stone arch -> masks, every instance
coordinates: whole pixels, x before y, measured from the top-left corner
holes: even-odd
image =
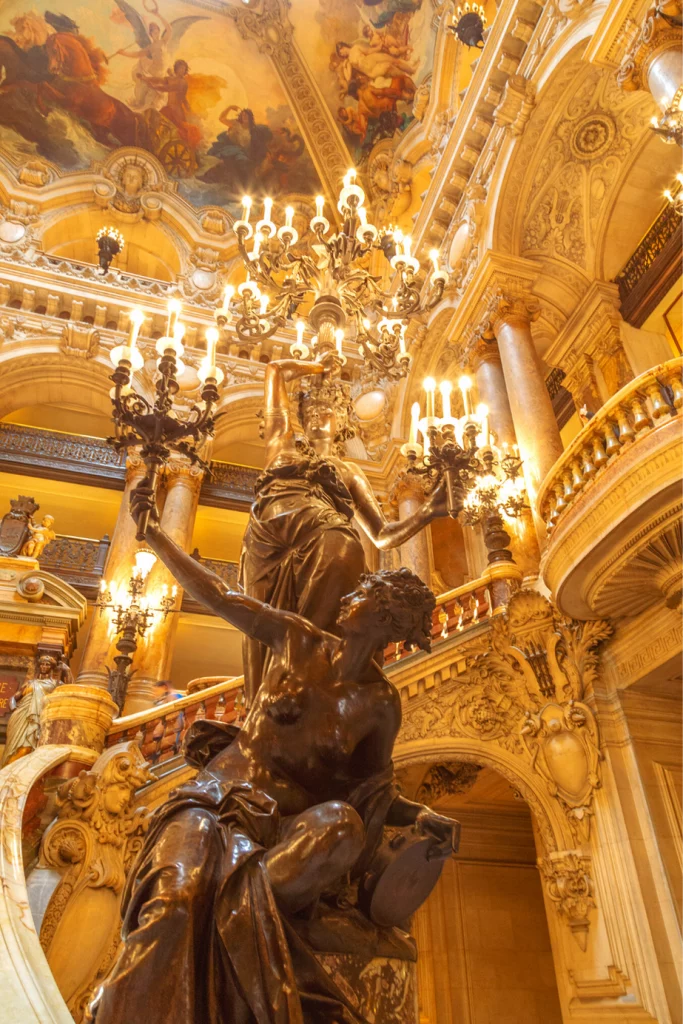
[[[440,738],[398,743],[394,751],[394,762],[396,767],[447,760],[474,763],[490,767],[514,785],[529,806],[547,855],[554,852],[573,849],[576,844],[566,818],[557,802],[550,797],[541,779],[517,756],[497,745],[483,743],[474,739],[453,736]]]

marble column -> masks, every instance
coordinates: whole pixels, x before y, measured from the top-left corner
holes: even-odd
[[[545,385],[543,369],[531,332],[531,322],[535,312],[524,298],[497,295],[491,307],[491,325],[497,339],[514,428],[522,459],[525,482],[540,544],[543,548],[546,536],[545,522],[536,513],[536,503],[541,483],[564,450],[551,400]]]
[[[182,603],[182,591],[179,587],[174,609],[164,620],[158,617],[147,635],[139,645],[133,664],[135,673],[128,687],[124,711],[125,716],[143,710],[152,705],[153,683],[169,677],[179,617],[177,611]],[[172,459],[164,470],[165,498],[161,513],[160,524],[165,533],[183,549],[190,551],[203,471],[181,459]],[[153,607],[160,598],[165,585],[170,592],[176,581],[163,563],[157,561],[149,575],[145,593]]]
[[[427,527],[417,533],[400,547],[401,563],[421,578],[427,586],[431,586],[431,576],[432,562]],[[398,504],[399,520],[403,520],[417,512],[424,502],[425,496],[421,481],[413,474],[404,473],[400,475],[394,487],[394,495]]]
[[[472,369],[476,385],[478,400],[487,405],[489,424],[499,446],[506,442],[510,446],[518,444],[498,345],[494,339],[488,340],[482,339],[473,352]],[[516,520],[506,520],[506,527],[511,539],[510,547],[515,561],[526,578],[538,578],[540,554],[532,513],[528,509]]]
[[[105,572],[106,581],[117,586],[129,579],[138,545],[135,538],[136,527],[129,511],[130,494],[145,476],[145,465],[136,454],[128,456],[125,487],[111,541]],[[108,656],[112,643],[110,615],[106,612],[100,613],[95,610],[84,649],[77,682],[93,686],[107,687],[108,677],[106,666],[113,663]]]

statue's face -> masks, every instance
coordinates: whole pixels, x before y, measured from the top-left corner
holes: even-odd
[[[362,585],[357,590],[341,599],[337,623],[344,635],[354,632],[362,632],[375,631],[378,625],[386,619],[386,612],[380,606],[376,594]]]
[[[54,522],[54,517],[50,515],[46,515],[42,521],[42,525],[47,528],[51,528]]]
[[[335,409],[327,403],[313,402],[307,402],[303,409],[304,431],[309,441],[334,439],[337,432],[337,417]]]
[[[121,814],[129,802],[131,795],[131,787],[123,783],[112,783],[106,787],[103,797],[103,804],[106,811],[113,816],[117,816]]]
[[[44,677],[50,675],[53,665],[53,660],[49,657],[42,657],[39,659],[38,666],[39,676]]]

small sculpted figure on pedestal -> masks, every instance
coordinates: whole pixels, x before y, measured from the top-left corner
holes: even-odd
[[[36,749],[40,736],[40,717],[47,695],[63,682],[72,682],[73,678],[67,664],[63,660],[58,663],[55,658],[49,655],[41,655],[38,660],[34,676],[25,681],[12,698],[14,708],[8,724],[6,741],[1,768]]]
[[[54,517],[50,515],[45,515],[40,524],[35,524],[32,519],[28,523],[29,537],[22,546],[21,555],[38,559],[51,541],[55,539],[56,535],[53,529],[54,521]]]
[[[345,383],[331,374],[331,362],[314,363],[287,359],[270,362],[266,367],[264,421],[266,457],[264,471],[257,482],[255,499],[244,540],[241,564],[241,583],[245,593],[280,609],[296,612],[320,628],[335,633],[341,598],[355,588],[365,567],[364,549],[352,523],[353,517],[379,549],[399,547],[437,516],[447,515],[444,487],[439,485],[421,508],[401,522],[388,522],[362,469],[339,456],[339,446],[349,435],[349,400]],[[250,702],[254,699],[268,655],[266,646],[247,635],[244,642],[245,689]],[[309,378],[309,385],[299,392],[299,412],[306,438],[295,437],[287,385],[301,378]]]
[[[259,691],[241,729],[204,720],[188,732],[187,754],[201,769],[195,780],[180,787],[156,813],[124,897],[123,943],[119,958],[91,1008],[97,1024],[188,1024],[366,1024],[316,958],[315,950],[394,956],[412,943],[408,933],[394,926],[406,920],[436,881],[441,864],[457,847],[458,823],[400,796],[395,787],[391,752],[402,720],[399,694],[373,659],[374,651],[397,639],[428,650],[435,598],[422,582],[406,568],[361,576],[356,588],[342,599],[334,636],[301,616],[228,589],[218,577],[179,548],[159,527],[153,509],[146,540],[192,597],[267,648],[270,654]],[[411,873],[389,893],[381,879],[396,877],[395,843],[382,845],[384,825],[413,830],[407,854]],[[153,504],[149,489],[138,489],[131,500],[136,519]],[[420,870],[430,885],[415,884]]]

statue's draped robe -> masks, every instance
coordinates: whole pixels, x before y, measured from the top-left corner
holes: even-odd
[[[279,609],[296,612],[323,630],[334,633],[341,598],[355,589],[365,568],[364,551],[359,537],[351,523],[353,516],[352,498],[332,463],[311,454],[280,456],[259,478],[256,485],[256,497],[243,543],[240,578],[244,592]],[[266,648],[251,638],[243,637],[243,658],[246,691],[250,702],[258,689],[268,654]]]
[[[278,842],[285,826],[275,801],[248,781],[223,777],[210,763],[193,781],[180,787],[156,813],[137,863],[130,876],[123,899],[125,942],[112,972],[96,1000],[95,1024],[259,1024],[365,1024],[318,962],[310,946],[278,910],[264,863],[264,853]],[[365,821],[366,843],[359,867],[362,871],[379,844],[387,811],[395,797],[392,765],[359,785],[347,799]],[[191,757],[202,762],[215,753],[237,730],[219,723],[203,722],[190,732]]]
[[[8,725],[6,742],[3,754],[2,765],[6,764],[21,750],[25,748],[35,749],[38,743],[40,732],[40,718],[46,696],[54,690],[57,685],[58,680],[37,678],[29,682],[30,691],[23,696],[11,716]]]

